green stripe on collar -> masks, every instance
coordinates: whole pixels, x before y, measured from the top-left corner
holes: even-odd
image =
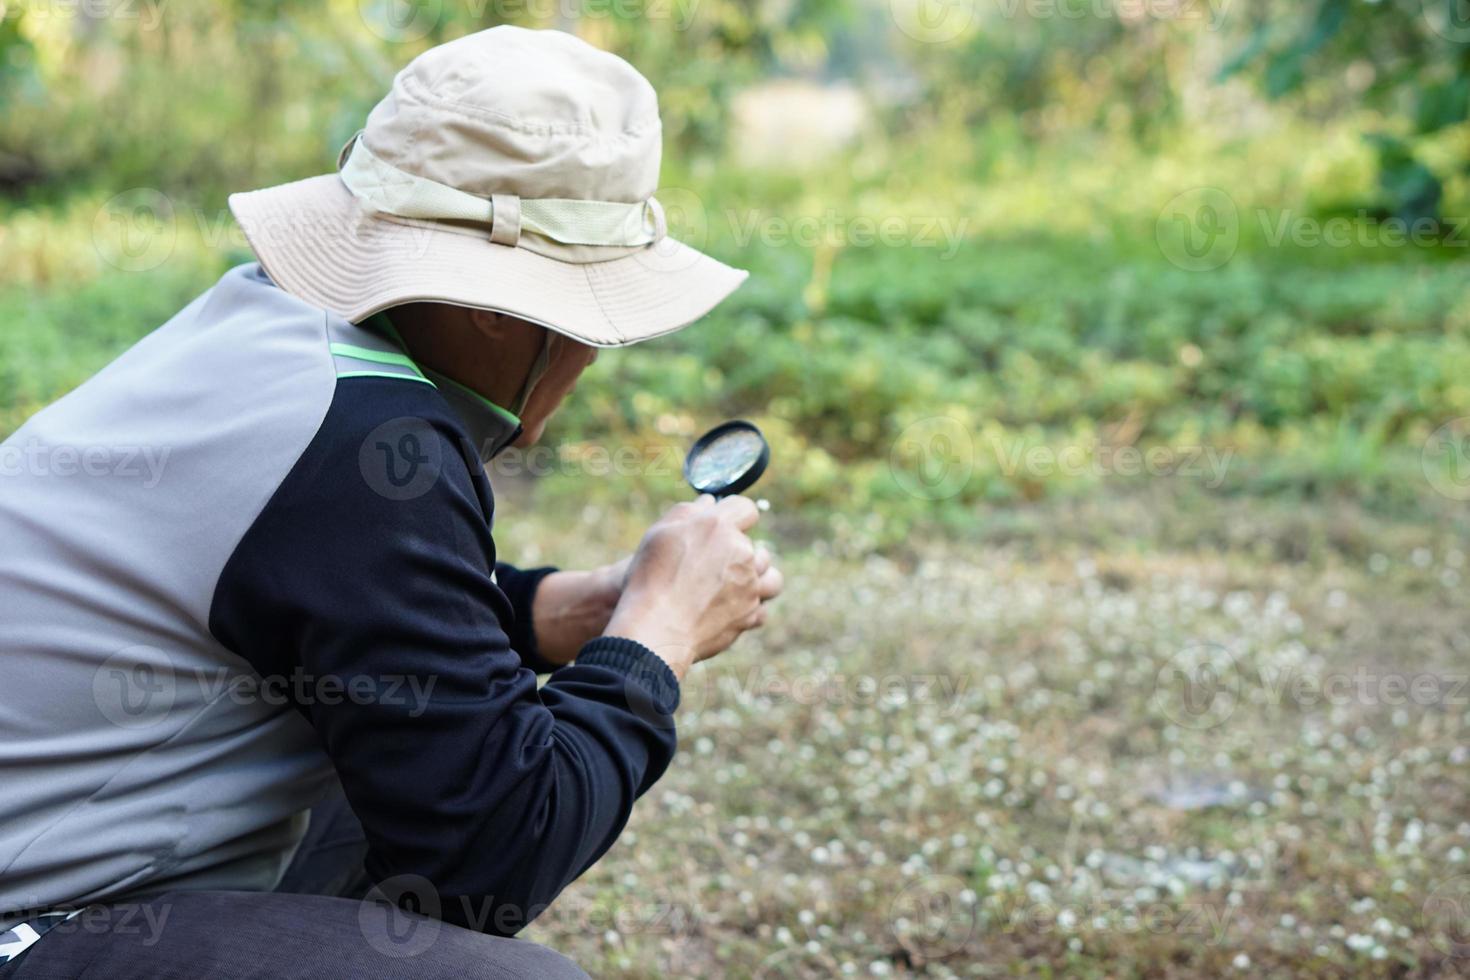
[[[496,404],[472,389],[439,372],[430,369],[431,380],[440,384],[452,386],[484,408],[498,415],[513,425],[519,426],[521,422],[519,418],[508,410]]]
[[[407,346],[386,312],[380,311],[363,321],[362,326],[379,334],[394,343],[403,353],[403,363],[395,360],[382,363],[400,363],[413,369],[432,384],[452,386],[480,406],[516,426],[521,424],[520,417],[486,398],[478,392],[433,369],[426,370],[408,355]],[[348,356],[359,357],[363,355],[342,351]],[[340,346],[352,346],[335,344],[333,348]],[[367,358],[374,361],[378,358]]]

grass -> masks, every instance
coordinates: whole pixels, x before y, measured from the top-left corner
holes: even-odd
[[[594,976],[828,977],[833,976],[1439,976],[1464,967],[1464,890],[1470,883],[1470,768],[1465,739],[1470,713],[1461,604],[1468,538],[1420,522],[1386,523],[1349,505],[1312,512],[1253,499],[1197,510],[1186,499],[1130,494],[996,511],[1000,529],[983,549],[928,541],[854,560],[783,546],[783,531],[771,530],[792,583],[772,624],[687,680],[679,757],[636,812],[628,834],[529,933],[576,958]],[[623,546],[621,534],[597,512],[560,529],[518,500],[506,504],[507,553],[532,544],[554,557]],[[1200,654],[1228,665],[1217,689],[1190,665]]]

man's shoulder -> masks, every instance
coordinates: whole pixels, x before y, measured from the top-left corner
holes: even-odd
[[[430,384],[383,373],[354,373],[350,376],[339,375],[334,400],[312,445],[308,447],[302,469],[311,472],[322,466],[331,469],[337,479],[354,482],[351,491],[366,491],[387,501],[405,502],[451,490],[457,493],[475,492],[474,473],[479,467],[465,432],[444,397]]]

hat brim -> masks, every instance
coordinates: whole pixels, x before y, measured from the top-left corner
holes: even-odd
[[[402,219],[363,207],[334,173],[231,196],[228,203],[264,270],[283,290],[355,323],[389,307],[419,300],[499,311],[521,317],[596,347],[620,347],[675,331],[702,317],[737,288],[748,275],[671,238],[609,260],[586,263],[563,261],[522,248],[491,243],[484,229]]]

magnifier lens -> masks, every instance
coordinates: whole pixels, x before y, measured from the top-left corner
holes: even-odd
[[[693,461],[690,471],[691,482],[698,489],[720,488],[734,483],[751,468],[760,456],[763,446],[760,436],[753,432],[737,429],[719,437],[707,446]]]
[[[742,491],[754,483],[764,470],[769,454],[767,444],[757,428],[747,422],[730,422],[716,428],[697,441],[686,459],[685,476],[690,485],[698,492],[721,496]]]

